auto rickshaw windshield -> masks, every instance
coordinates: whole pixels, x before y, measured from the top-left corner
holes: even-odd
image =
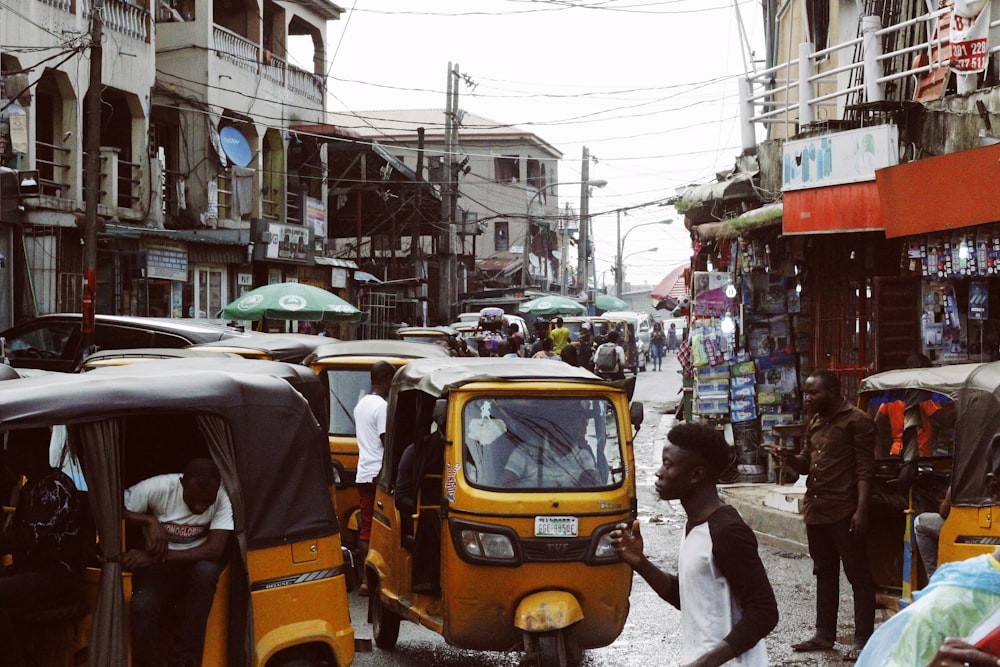
[[[356,429],[353,413],[357,404],[369,391],[371,386],[370,375],[370,370],[366,368],[332,368],[326,371],[330,395],[330,415],[329,434],[337,436],[356,436]]]
[[[464,471],[466,477],[473,486],[500,491],[533,489],[538,490],[577,488],[615,488],[624,482],[625,474],[617,416],[613,405],[607,399],[553,398],[535,398],[496,396],[477,398],[466,403],[463,410]]]

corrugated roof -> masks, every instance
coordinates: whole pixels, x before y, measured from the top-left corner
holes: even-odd
[[[424,127],[426,141],[444,141],[445,121],[445,111],[441,109],[398,109],[343,112],[327,112],[327,121],[341,128],[356,132],[363,137],[395,142],[416,142],[417,128]],[[512,124],[504,124],[468,111],[462,115],[459,133],[464,139],[484,141],[521,141],[537,145],[555,157],[561,158],[563,153],[531,131]]]

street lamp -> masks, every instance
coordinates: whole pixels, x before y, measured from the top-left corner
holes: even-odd
[[[622,284],[623,278],[618,276],[618,270],[624,271],[624,267],[630,257],[641,254],[654,252],[658,251],[658,247],[654,247],[630,253],[623,258],[620,267],[615,267],[616,283],[616,287],[621,284]],[[621,298],[620,290],[617,296]]]
[[[526,286],[530,285],[530,260],[531,222],[531,206],[546,189],[563,185],[584,184],[591,187],[603,188],[607,185],[607,181],[602,179],[592,179],[585,181],[562,182],[544,185],[536,191],[534,195],[529,199],[526,210],[525,222],[526,226],[523,246],[522,261],[522,284]],[[581,219],[581,226],[586,223]],[[565,262],[565,257],[561,260]]]
[[[674,219],[669,219],[639,224],[632,227],[623,235],[621,234],[620,215],[620,211],[618,211],[617,228],[617,235],[618,239],[616,259],[616,296],[621,298],[622,294],[623,276],[623,259],[622,254],[625,240],[632,231],[641,227],[655,225],[668,225],[672,223]],[[645,252],[650,252],[657,249],[646,250]]]

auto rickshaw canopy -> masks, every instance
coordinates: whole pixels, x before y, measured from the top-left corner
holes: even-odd
[[[416,359],[400,369],[394,378],[394,384],[402,391],[415,389],[436,396],[440,396],[457,387],[474,382],[505,381],[552,381],[602,384],[606,382],[586,369],[555,361],[512,359],[482,357],[478,358]]]
[[[952,478],[952,504],[983,507],[995,504],[986,490],[986,475],[990,472],[989,453],[991,442],[1000,431],[1000,362],[975,365],[971,370],[958,396],[956,432]]]
[[[361,340],[334,342],[330,342],[317,348],[310,357],[308,363],[327,358],[352,356],[377,357],[390,357],[412,359],[431,357],[450,358],[450,354],[439,346],[429,345],[408,340],[398,340],[378,339],[376,340]]]

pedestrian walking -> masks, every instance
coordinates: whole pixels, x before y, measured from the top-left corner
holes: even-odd
[[[660,322],[656,322],[653,327],[653,331],[650,337],[650,341],[652,350],[653,364],[653,368],[656,372],[662,370],[662,360],[664,355],[667,342],[667,337]]]
[[[853,589],[855,623],[853,645],[844,655],[846,661],[855,661],[874,630],[875,604],[875,587],[867,556],[866,534],[870,488],[874,465],[875,428],[873,420],[863,411],[853,406],[841,395],[839,378],[827,369],[813,371],[804,384],[804,408],[811,416],[808,422],[802,452],[798,455],[773,445],[768,449],[777,459],[800,474],[808,474],[803,510],[809,551],[814,563],[816,582],[816,628],[814,636],[791,647],[799,652],[831,650],[835,644],[839,597],[840,563]]]
[[[655,488],[661,500],[679,499],[688,517],[679,551],[677,574],[660,570],[645,557],[639,521],[618,524],[611,534],[612,544],[624,562],[642,577],[660,597],[681,610],[681,663],[686,666],[723,664],[744,667],[765,667],[769,664],[764,638],[776,626],[778,619],[777,603],[760,556],[755,535],[735,509],[720,500],[716,486],[717,475],[731,462],[732,454],[724,436],[712,427],[697,423],[683,423],[670,430],[662,454],[662,463],[656,474]]]
[[[356,483],[358,488],[361,523],[359,532],[360,560],[363,563],[368,551],[375,499],[375,487],[374,480],[381,470],[386,426],[387,399],[395,369],[389,362],[379,361],[374,364],[370,371],[371,391],[356,404],[353,412],[359,454],[356,475]],[[363,581],[359,588],[359,594],[368,595],[368,583]]]
[[[675,323],[671,322],[668,328],[667,335],[667,341],[666,346],[667,350],[676,352],[679,347],[679,341]]]

